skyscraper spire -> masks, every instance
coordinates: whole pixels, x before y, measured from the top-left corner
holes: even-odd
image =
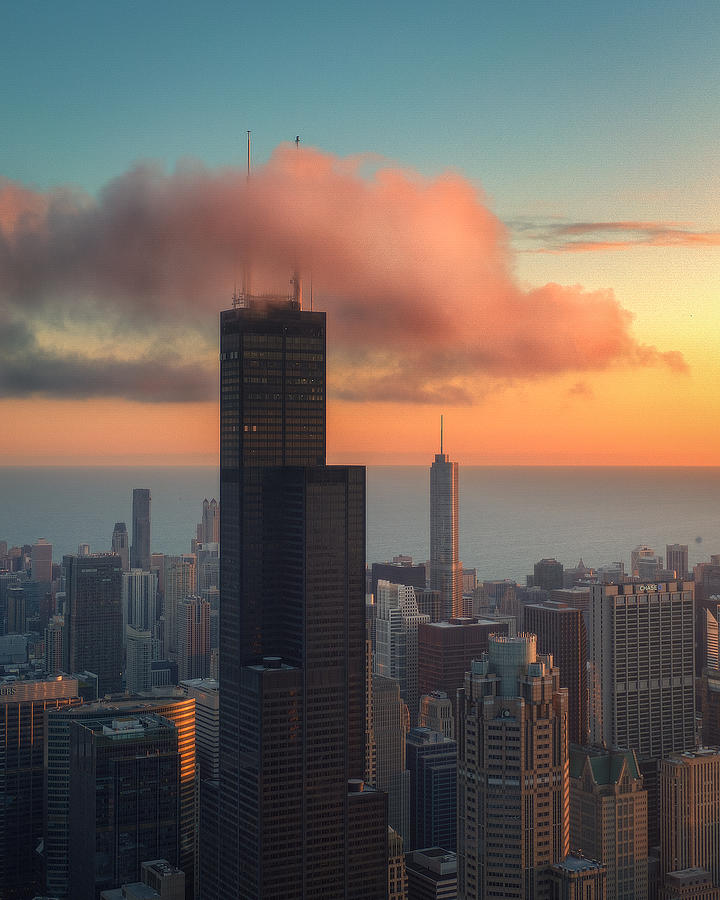
[[[443,452],[443,416],[441,413],[440,432],[440,453],[442,456]]]

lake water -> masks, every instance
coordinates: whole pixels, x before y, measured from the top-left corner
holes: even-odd
[[[620,468],[460,467],[460,555],[465,567],[476,567],[482,579],[511,578],[522,581],[539,558],[555,557],[567,566],[574,566],[581,556],[590,567],[622,560],[628,565],[630,550],[639,543],[646,543],[664,555],[666,543],[689,544],[690,566],[720,551],[720,468]],[[13,544],[31,543],[41,536],[52,542],[56,561],[86,541],[94,552],[108,550],[115,521],[125,521],[130,531],[132,487],[150,487],[152,494],[152,547],[154,552],[188,553],[204,497],[218,497],[217,469],[204,467],[172,468],[0,468],[0,539]],[[383,561],[403,552],[422,562],[429,556],[429,467],[368,467],[367,561]]]

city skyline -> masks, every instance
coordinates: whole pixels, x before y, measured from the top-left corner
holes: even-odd
[[[16,425],[0,447],[0,465],[213,464],[217,461],[215,318],[241,280],[249,245],[254,287],[285,291],[297,258],[317,309],[328,310],[330,463],[423,464],[434,450],[437,418],[444,411],[451,456],[464,464],[715,465],[719,401],[705,389],[715,381],[720,325],[713,306],[720,235],[713,205],[717,127],[710,97],[720,10],[699,0],[683,11],[646,2],[629,9],[557,2],[500,10],[459,6],[443,18],[430,4],[364,7],[362,16],[327,8],[309,12],[238,10],[219,2],[198,22],[189,3],[118,14],[79,1],[62,11],[17,10],[1,69],[10,88],[6,145],[0,158],[0,288],[2,353],[0,412]],[[660,444],[634,440],[665,418],[707,422],[690,443],[681,429]],[[274,85],[253,76],[266,47],[275,50]],[[245,184],[245,129],[253,130],[253,182]],[[587,437],[587,420],[615,424],[600,443]],[[488,422],[507,439],[488,441]]]

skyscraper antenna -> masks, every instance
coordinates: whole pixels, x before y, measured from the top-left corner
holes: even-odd
[[[247,248],[245,252],[243,265],[242,296],[243,305],[247,305],[251,290],[250,268]],[[251,130],[247,130],[247,158],[246,181],[246,204],[248,193],[247,187],[250,179],[251,165]]]
[[[296,308],[302,310],[303,305],[302,282],[298,264],[296,259],[293,275],[290,281],[291,287],[290,300]],[[295,139],[296,150],[299,149],[300,138],[298,134]]]
[[[442,456],[443,452],[443,416],[441,413],[440,434],[440,453]]]

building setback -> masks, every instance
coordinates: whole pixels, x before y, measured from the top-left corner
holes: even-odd
[[[364,786],[365,744],[365,470],[359,467],[325,467],[325,313],[302,311],[297,295],[292,301],[253,298],[221,314],[220,485],[221,594],[220,599],[220,806],[218,896],[224,900],[306,896],[383,898],[387,892],[387,825],[384,795],[374,790],[348,790],[349,779]],[[286,723],[271,723],[268,710],[275,707],[289,717]],[[281,818],[272,812],[278,795],[284,800]],[[285,767],[299,770],[291,784]],[[282,846],[283,866],[278,866],[278,845]]]

